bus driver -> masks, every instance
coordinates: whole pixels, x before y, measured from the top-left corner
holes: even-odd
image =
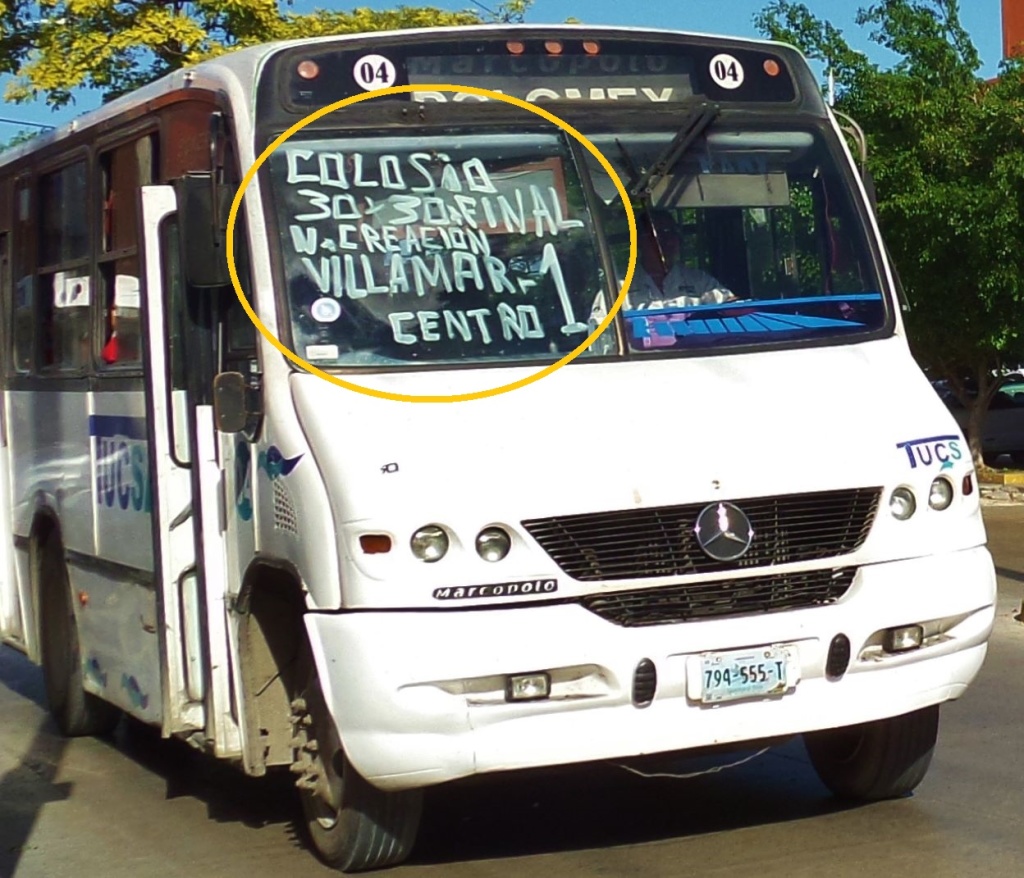
[[[703,270],[689,267],[681,261],[681,235],[670,212],[656,209],[647,211],[638,216],[637,264],[627,298],[626,308],[632,310],[679,307],[690,307],[705,304],[718,304],[735,300],[736,296],[714,277]]]

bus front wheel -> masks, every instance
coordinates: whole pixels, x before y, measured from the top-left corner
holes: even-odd
[[[67,737],[96,735],[111,732],[119,720],[120,712],[116,707],[86,691],[83,684],[84,674],[67,570],[53,533],[41,543],[33,542],[32,568],[39,577],[39,588],[37,592],[41,597],[40,643],[44,682],[50,711],[61,733]]]
[[[937,739],[939,707],[935,705],[903,715],[849,727],[812,732],[804,735],[805,745],[811,761],[820,779],[835,795],[846,799],[869,801],[901,797],[911,792],[923,779],[928,769]]]
[[[345,756],[316,679],[292,705],[293,720],[297,730],[294,772],[300,775],[297,781],[308,835],[316,852],[326,864],[343,872],[356,872],[401,863],[409,856],[418,830],[422,808],[422,790],[386,792],[374,787],[360,775]]]

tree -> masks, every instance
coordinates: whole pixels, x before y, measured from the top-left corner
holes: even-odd
[[[7,140],[0,143],[0,153],[13,148],[29,141],[33,139],[39,135],[40,131],[29,131],[24,129],[19,131],[12,137]]]
[[[981,430],[986,410],[998,387],[998,373],[1024,361],[1024,253],[1019,245],[1024,224],[1024,65],[1018,60],[1003,61],[998,80],[987,82],[979,77],[980,58],[959,18],[959,0],[883,0],[859,11],[857,25],[872,27],[870,39],[897,55],[895,63],[885,70],[849,47],[839,30],[815,18],[802,3],[776,0],[754,19],[764,34],[790,42],[831,69],[837,81],[836,109],[856,118],[867,134],[870,171],[877,187],[879,221],[912,306],[906,320],[911,346],[919,362],[934,379],[945,379],[968,411],[967,436],[975,462],[982,465]]]
[[[7,100],[24,101],[42,98],[53,107],[68,105],[76,88],[99,88],[107,100],[145,84],[173,70],[237,48],[280,39],[420,27],[480,24],[483,20],[476,11],[451,12],[428,6],[402,6],[382,12],[360,7],[348,12],[317,10],[304,16],[287,10],[276,0],[51,0],[0,2],[0,72],[17,76],[6,92]],[[495,20],[521,21],[533,0],[513,0],[496,6]]]

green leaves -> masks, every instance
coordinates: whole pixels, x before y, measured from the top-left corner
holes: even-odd
[[[428,6],[401,6],[381,12],[362,7],[346,12],[318,10],[304,16],[290,11],[276,0],[41,0],[38,4],[28,0],[0,1],[0,72],[17,75],[4,97],[18,102],[42,98],[53,107],[70,103],[74,88],[99,88],[108,99],[138,87],[170,71],[243,46],[284,39],[409,28],[480,24],[482,20],[475,11],[451,12]],[[497,6],[494,18],[500,21],[522,21],[533,0],[510,0]]]
[[[837,80],[837,108],[855,118],[866,132],[869,145],[869,167],[877,185],[880,223],[914,309],[907,316],[908,337],[919,361],[935,378],[946,377],[957,387],[968,374],[981,385],[977,405],[987,405],[992,371],[1024,361],[1024,249],[1020,245],[1024,219],[1024,68],[1019,61],[1004,62],[999,80],[989,83],[978,77],[979,56],[959,20],[958,0],[883,0],[859,11],[858,24],[870,27],[872,40],[897,54],[895,65],[885,71],[851,50],[839,32],[815,19],[802,4],[777,0],[755,19],[767,35],[788,39],[810,56],[831,63]],[[972,436],[972,448],[980,459],[980,447]]]

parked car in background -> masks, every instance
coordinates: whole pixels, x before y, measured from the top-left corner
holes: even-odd
[[[1002,377],[999,389],[993,397],[984,421],[982,436],[983,459],[986,464],[994,465],[1002,455],[1009,455],[1014,464],[1024,466],[1024,375],[1016,372]],[[968,411],[944,381],[935,381],[933,386],[952,412],[961,428],[966,433]]]

